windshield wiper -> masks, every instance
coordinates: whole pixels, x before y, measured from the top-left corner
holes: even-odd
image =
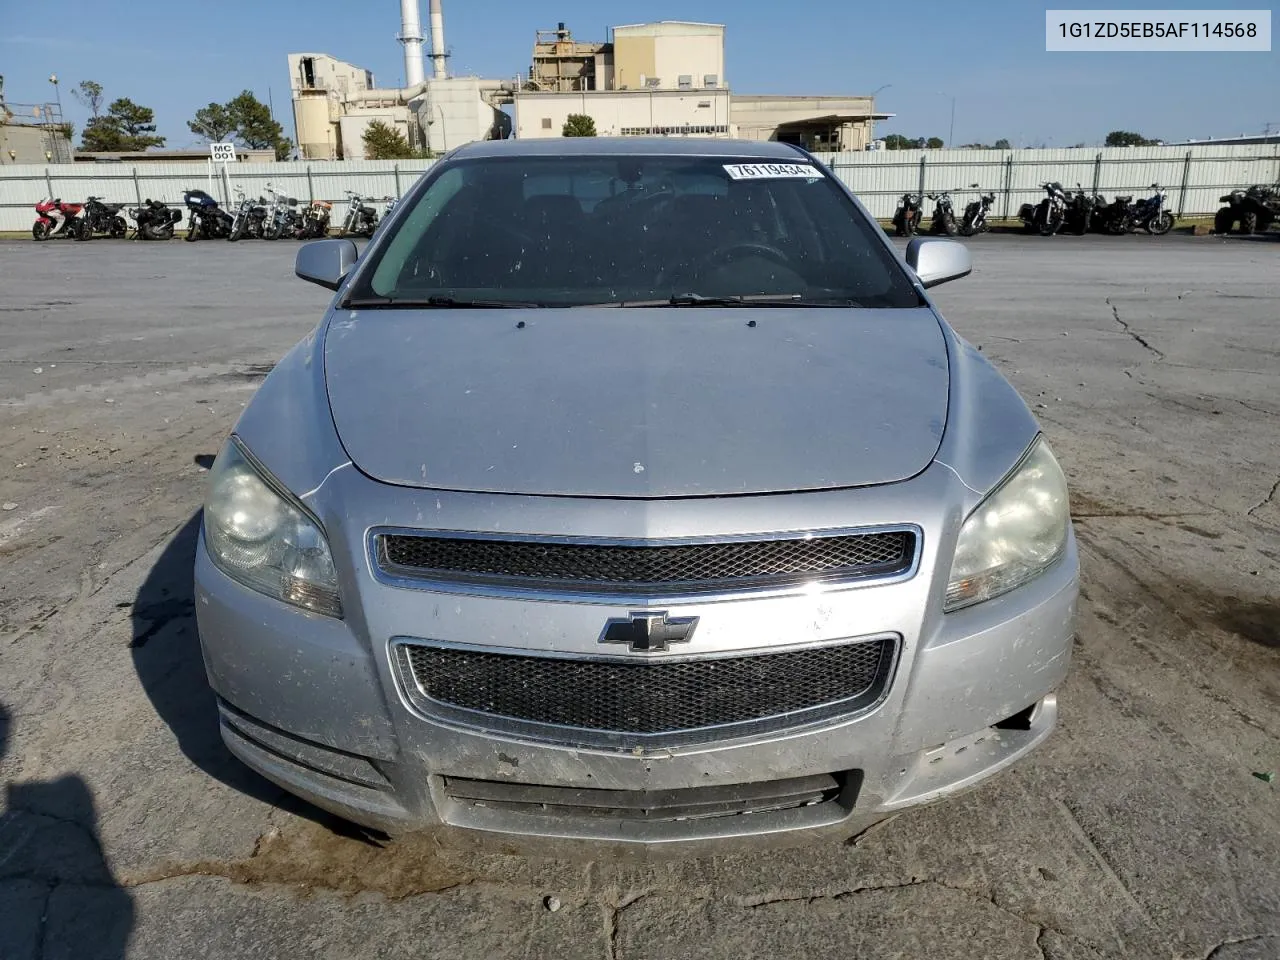
[[[343,309],[396,308],[403,309],[524,309],[539,308],[544,305],[534,302],[479,299],[464,299],[442,296],[433,296],[423,299],[393,298],[386,297],[376,298],[348,299],[342,305]]]
[[[857,302],[843,298],[824,300],[806,300],[800,294],[782,295],[767,294],[756,295],[708,296],[695,293],[672,295],[665,299],[645,301],[624,301],[619,305],[623,307],[675,307],[698,306],[729,307],[752,306],[812,307],[857,306]]]

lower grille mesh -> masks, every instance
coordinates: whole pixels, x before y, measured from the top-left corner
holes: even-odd
[[[884,638],[832,646],[743,656],[669,661],[632,661],[539,657],[409,644],[401,646],[402,661],[412,676],[412,686],[430,702],[485,715],[538,725],[641,737],[718,728],[775,719],[778,727],[856,711],[876,701],[886,685],[895,650],[895,640]]]

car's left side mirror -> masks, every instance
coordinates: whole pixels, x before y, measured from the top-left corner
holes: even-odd
[[[298,248],[295,263],[295,272],[298,277],[332,290],[337,290],[358,259],[358,250],[354,242],[348,239],[313,240]]]
[[[908,245],[905,255],[906,262],[916,274],[923,286],[928,288],[969,275],[972,271],[972,258],[967,246],[957,241],[941,239],[915,238]]]

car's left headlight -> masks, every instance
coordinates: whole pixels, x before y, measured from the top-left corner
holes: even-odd
[[[211,559],[224,573],[251,589],[306,610],[336,618],[343,617],[336,572],[327,539],[318,521],[233,439],[229,440],[212,468],[208,498],[204,510],[205,539]]]
[[[984,601],[1007,592],[1031,580],[1057,561],[1065,550],[1070,522],[1068,493],[1065,476],[1044,439],[1038,438],[1014,470],[963,523],[954,557],[943,609],[950,611]]]

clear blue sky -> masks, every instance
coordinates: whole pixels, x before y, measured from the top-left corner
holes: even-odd
[[[802,0],[788,4],[758,0],[649,0],[641,4],[604,0],[566,0],[533,3],[510,0],[445,0],[446,35],[453,72],[506,78],[528,70],[534,31],[565,21],[579,40],[604,39],[607,25],[677,18],[727,24],[726,79],[740,93],[865,94],[889,84],[877,97],[877,107],[898,117],[877,126],[877,133],[948,137],[952,95],[956,100],[956,141],[1008,139],[1016,145],[1099,143],[1109,130],[1122,128],[1169,140],[1261,132],[1264,124],[1280,129],[1280,53],[1045,53],[1044,9],[1070,6],[1013,0],[872,3]],[[0,0],[0,69],[10,103],[51,100],[50,72],[60,77],[64,111],[80,130],[88,113],[70,98],[70,88],[84,78],[101,82],[109,99],[124,96],[155,109],[159,130],[174,148],[199,144],[185,126],[197,108],[251,88],[264,102],[273,95],[276,115],[293,136],[286,54],[295,51],[324,52],[371,69],[382,87],[402,82],[398,0],[233,0],[199,5],[171,0],[132,0],[128,6],[93,0]],[[1199,9],[1262,6],[1198,1]],[[1159,8],[1161,4],[1112,3],[1112,7]]]

